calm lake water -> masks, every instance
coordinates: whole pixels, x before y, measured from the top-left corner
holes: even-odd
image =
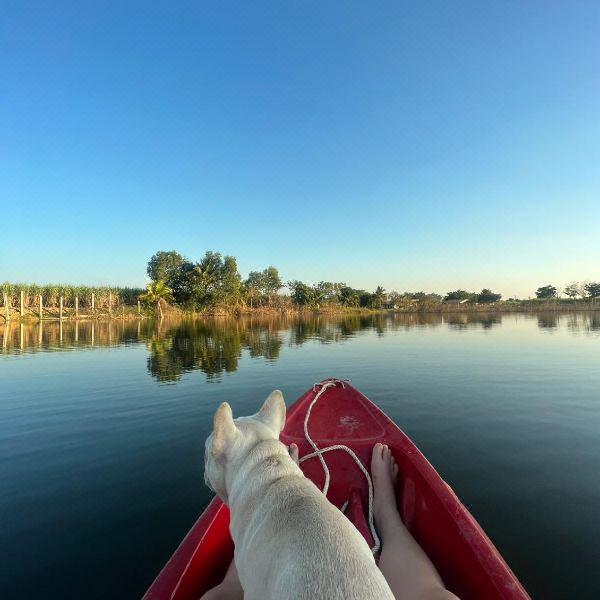
[[[222,400],[230,401],[236,415],[253,413],[273,387],[282,389],[289,404],[314,382],[329,376],[347,378],[374,401],[408,433],[470,509],[534,598],[599,598],[600,559],[600,313],[528,315],[413,315],[262,321],[195,321],[187,323],[71,323],[0,327],[0,598],[133,599],[141,596],[211,497],[203,482],[203,443],[210,430],[213,412]]]

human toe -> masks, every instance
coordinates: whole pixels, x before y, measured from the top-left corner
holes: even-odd
[[[299,462],[299,451],[298,447],[295,443],[291,443],[289,447],[289,452],[290,456],[295,463],[298,464]]]

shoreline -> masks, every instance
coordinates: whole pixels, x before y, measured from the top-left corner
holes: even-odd
[[[321,308],[289,307],[284,308],[264,307],[249,309],[248,307],[220,308],[198,311],[189,311],[170,306],[165,312],[164,319],[181,318],[237,318],[258,317],[262,318],[277,317],[298,317],[316,315],[337,317],[363,315],[429,314],[482,313],[524,313],[547,312],[563,313],[600,311],[600,301],[588,301],[542,302],[530,301],[489,304],[463,304],[453,305],[441,304],[432,306],[418,307],[372,309],[368,308],[326,307]],[[5,311],[0,312],[0,323],[27,323],[62,321],[109,321],[157,319],[155,312],[151,309],[145,308],[140,310],[138,306],[122,305],[114,310],[99,309],[91,313],[76,312],[73,308],[63,308],[61,317],[59,308],[44,308],[41,320],[37,308],[25,308],[22,317],[20,309],[12,307],[9,312],[7,321]]]

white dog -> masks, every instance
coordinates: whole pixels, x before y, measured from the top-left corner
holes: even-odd
[[[394,600],[394,596],[380,571],[364,538],[339,510],[331,504],[289,456],[287,448],[277,439],[285,423],[285,405],[281,391],[272,392],[256,416],[234,418],[228,403],[221,404],[214,416],[214,432],[207,438],[205,450],[205,480],[229,507],[231,516],[230,529],[235,546],[235,561],[246,600],[278,600],[283,598],[309,600],[325,599],[354,600]]]

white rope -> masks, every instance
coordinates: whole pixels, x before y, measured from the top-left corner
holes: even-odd
[[[316,394],[309,406],[306,413],[304,423],[304,434],[306,439],[315,451],[300,458],[299,463],[315,457],[319,458],[325,474],[325,482],[322,491],[324,495],[327,495],[330,482],[330,471],[322,455],[327,452],[337,450],[342,450],[348,453],[352,457],[367,479],[368,487],[368,522],[374,544],[371,549],[374,555],[378,552],[381,546],[380,541],[374,525],[373,504],[373,486],[371,477],[368,471],[353,450],[344,445],[338,444],[319,449],[310,436],[308,430],[308,423],[312,408],[325,392],[328,388],[335,387],[339,382],[344,388],[344,381],[333,379],[321,384],[313,384],[313,391],[316,391],[316,386],[321,385],[321,389]]]

